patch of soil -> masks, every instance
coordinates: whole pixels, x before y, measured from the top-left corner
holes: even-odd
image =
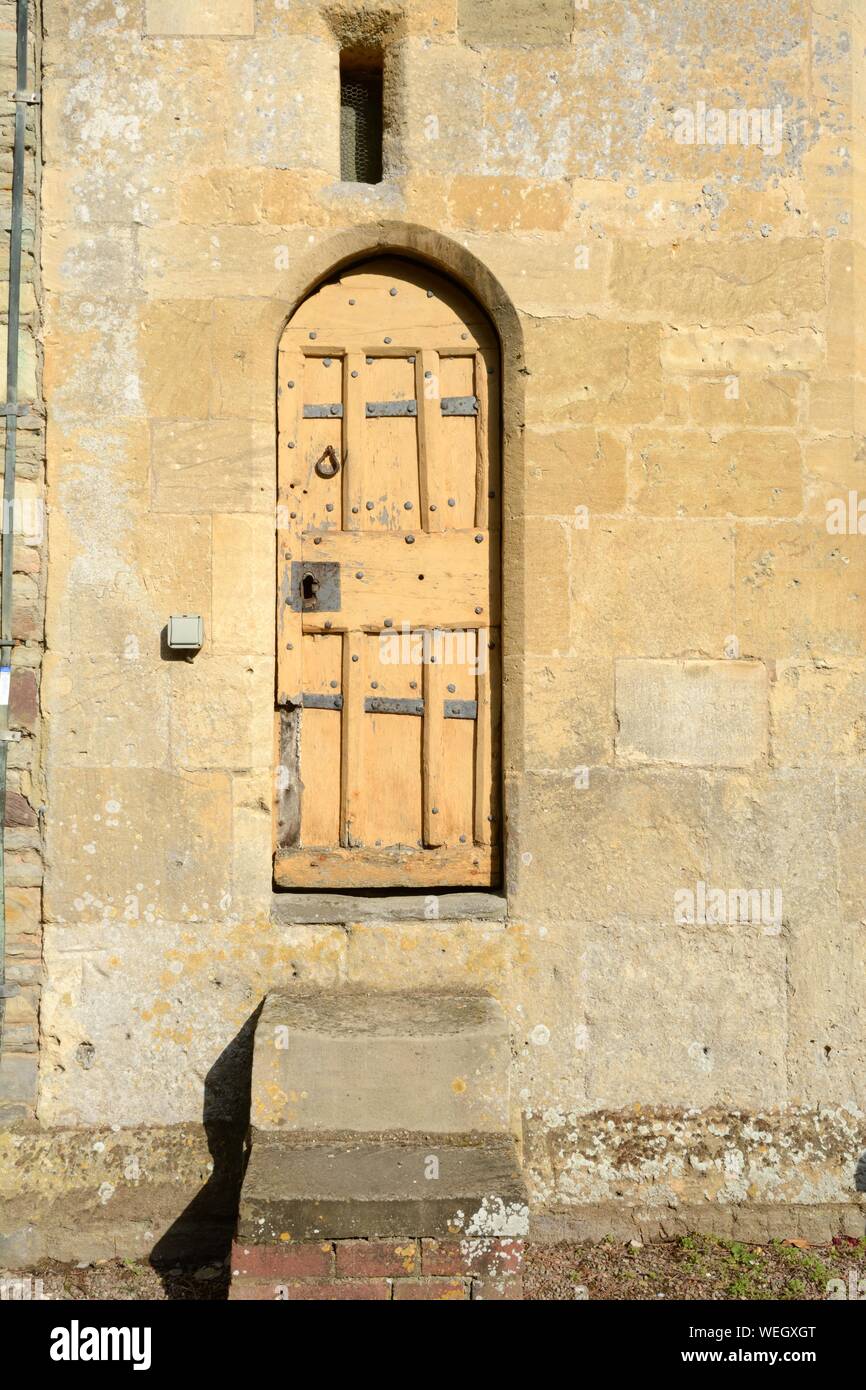
[[[117,1300],[126,1301],[187,1300],[223,1300],[227,1298],[230,1275],[228,1261],[198,1266],[169,1265],[157,1267],[144,1261],[107,1259],[79,1265],[45,1261],[29,1273],[5,1274],[5,1278],[32,1280],[30,1296],[64,1301]]]
[[[528,1246],[524,1266],[524,1298],[534,1300],[572,1300],[579,1297],[597,1300],[827,1300],[829,1280],[842,1279],[847,1291],[864,1279],[863,1289],[866,1293],[866,1241],[837,1236],[831,1245],[810,1245],[804,1241],[777,1241],[759,1245],[694,1234],[669,1241],[637,1242],[566,1243]]]

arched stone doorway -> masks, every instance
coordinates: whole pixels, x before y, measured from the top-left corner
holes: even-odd
[[[315,888],[490,886],[501,874],[500,605],[500,355],[496,332],[482,308],[450,279],[423,264],[390,255],[351,266],[317,288],[298,307],[283,332],[278,361],[278,659],[277,663],[278,789],[274,875],[279,886]]]

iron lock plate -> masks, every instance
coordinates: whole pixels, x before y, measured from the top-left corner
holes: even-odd
[[[336,562],[312,562],[292,560],[290,608],[297,612],[339,612],[341,608],[340,564]]]

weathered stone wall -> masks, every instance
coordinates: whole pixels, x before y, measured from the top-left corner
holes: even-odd
[[[863,49],[862,9],[849,3],[602,0],[445,0],[323,5],[314,0],[45,0],[43,265],[51,559],[43,701],[47,729],[48,847],[39,1116],[44,1126],[151,1125],[238,1117],[243,1050],[234,1041],[268,989],[288,982],[486,988],[500,998],[513,1025],[514,1110],[539,1211],[623,1201],[654,1208],[854,1202],[864,1107],[863,793],[866,788],[866,539],[827,530],[827,504],[861,486],[863,221],[856,208],[854,62]],[[383,244],[423,249],[481,294],[506,336],[506,754],[508,919],[293,923],[271,917],[275,355],[280,329],[296,300],[330,265]],[[338,183],[338,43],[371,25],[388,39],[386,181],[374,189]],[[703,886],[767,898],[753,921],[691,919],[677,893]],[[207,644],[193,663],[161,660],[160,632],[171,611],[202,613]],[[757,113],[743,143],[708,144],[703,108]]]
[[[13,651],[9,727],[22,733],[21,740],[9,744],[5,838],[6,864],[7,939],[6,977],[20,992],[5,1003],[0,1071],[0,1120],[4,1123],[33,1115],[36,1105],[39,1029],[38,1018],[41,969],[41,928],[42,840],[40,812],[44,802],[38,696],[43,645],[45,574],[44,482],[45,433],[41,391],[42,372],[39,345],[40,278],[38,252],[39,162],[40,126],[39,105],[34,103],[27,106],[18,385],[19,401],[30,408],[18,420],[15,512],[13,516],[13,634],[17,644]],[[11,96],[16,90],[16,5],[9,0],[0,3],[0,92],[4,108],[0,123],[0,183],[2,187],[4,236],[0,277],[0,380],[5,400],[8,306],[9,237],[15,116]],[[28,54],[28,92],[38,92],[40,51],[38,7],[31,3]]]

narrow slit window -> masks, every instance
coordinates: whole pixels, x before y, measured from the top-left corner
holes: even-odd
[[[381,183],[383,174],[383,72],[381,60],[356,61],[349,55],[341,55],[340,72],[340,139],[341,179],[345,181],[372,184]]]

